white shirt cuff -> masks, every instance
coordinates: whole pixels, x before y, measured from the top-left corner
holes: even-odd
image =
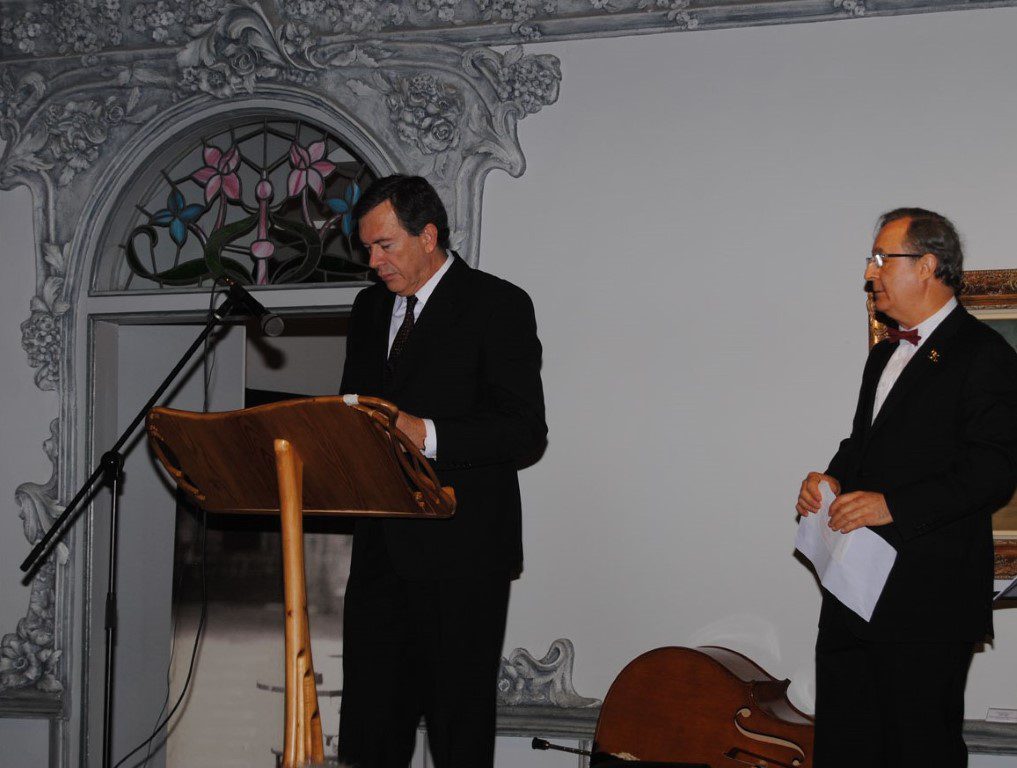
[[[436,459],[437,451],[437,439],[435,426],[433,420],[425,418],[423,420],[425,428],[425,436],[423,454],[427,459]]]

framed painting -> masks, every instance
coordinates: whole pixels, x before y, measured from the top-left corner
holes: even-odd
[[[1012,346],[1017,348],[1017,269],[1007,270],[974,270],[965,272],[959,300],[971,313],[1001,333]],[[995,545],[995,574],[997,579],[1010,579],[1017,576],[1017,494],[1008,504],[992,516]],[[870,347],[886,337],[886,327],[874,309],[872,297],[869,293],[868,300],[869,341]]]

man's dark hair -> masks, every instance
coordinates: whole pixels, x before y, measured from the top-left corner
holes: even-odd
[[[882,215],[878,220],[877,232],[891,222],[905,218],[910,219],[906,235],[906,244],[919,255],[930,253],[936,256],[938,264],[934,275],[958,294],[962,285],[963,271],[963,253],[960,238],[953,224],[945,217],[937,213],[921,208],[897,208]]]
[[[353,217],[358,220],[371,210],[386,201],[390,202],[402,227],[412,235],[419,235],[428,224],[434,224],[438,233],[438,245],[443,250],[448,250],[450,246],[450,235],[447,212],[438,194],[427,180],[419,176],[409,176],[396,174],[378,179],[368,187],[353,208]]]

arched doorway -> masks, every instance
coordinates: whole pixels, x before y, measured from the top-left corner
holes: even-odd
[[[212,272],[217,265],[243,282],[287,318],[287,332],[270,340],[254,325],[237,321],[218,334],[205,363],[198,360],[183,373],[168,402],[176,408],[222,410],[243,407],[284,396],[327,394],[337,390],[344,351],[345,315],[368,274],[357,254],[351,208],[364,185],[391,168],[357,149],[365,135],[344,136],[320,118],[241,112],[215,116],[168,136],[124,174],[120,190],[108,206],[79,319],[88,376],[83,402],[87,458],[99,457],[202,328],[210,305],[216,303]],[[282,618],[277,525],[268,520],[205,520],[199,512],[179,503],[154,464],[143,439],[129,442],[120,506],[113,751],[116,760],[144,741],[167,715],[190,674],[187,706],[133,760],[148,758],[148,765],[197,765],[196,757],[223,765],[236,758],[268,763],[281,742],[281,687]],[[334,527],[308,533],[307,553],[313,632],[322,679],[322,709],[327,733],[337,731],[340,656],[339,615],[349,555],[348,530]],[[92,505],[87,533],[89,555],[83,598],[85,752],[94,760],[101,749],[104,604],[108,567],[108,501],[101,492]],[[190,668],[205,594],[209,598],[192,676]]]

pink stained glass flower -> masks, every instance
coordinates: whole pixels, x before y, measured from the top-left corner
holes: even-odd
[[[236,171],[241,161],[237,147],[231,147],[225,154],[215,146],[206,146],[203,151],[203,158],[205,165],[192,174],[191,178],[206,189],[204,195],[206,204],[216,197],[221,191],[229,200],[239,200],[241,193],[241,183]]]
[[[324,186],[324,179],[330,175],[336,168],[336,164],[324,159],[325,149],[325,141],[317,141],[305,148],[294,142],[291,146],[289,154],[290,163],[293,168],[288,177],[287,184],[288,195],[294,198],[306,187],[312,188],[319,197],[323,196]]]

